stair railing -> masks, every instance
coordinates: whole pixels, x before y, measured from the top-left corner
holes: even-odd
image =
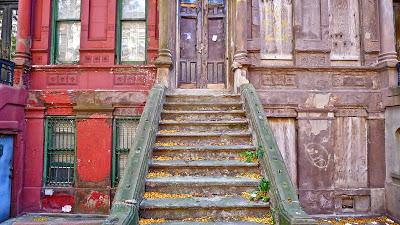
[[[4,59],[0,59],[0,83],[5,84],[11,86],[13,86],[14,74],[15,63],[9,60]]]
[[[130,150],[123,177],[120,181],[114,198],[110,214],[103,224],[106,225],[135,225],[139,224],[139,207],[143,197],[145,184],[145,179],[148,169],[148,162],[151,156],[151,151],[156,139],[156,134],[158,130],[158,125],[160,120],[162,108],[165,100],[165,93],[166,89],[165,85],[155,84],[152,89],[147,100],[145,107],[140,119],[135,138],[134,138],[132,147]]]
[[[251,125],[256,137],[256,143],[258,147],[258,151],[262,151],[261,157],[259,160],[261,165],[271,184],[271,195],[274,208],[274,218],[278,221],[280,225],[296,225],[317,224],[315,220],[306,213],[304,211],[300,205],[297,193],[293,184],[290,178],[282,156],[280,152],[272,131],[267,121],[263,106],[253,85],[251,84],[244,84],[240,87],[246,111],[249,116]]]

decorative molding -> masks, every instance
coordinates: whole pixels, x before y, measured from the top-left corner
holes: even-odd
[[[71,74],[62,73],[58,74],[48,74],[47,77],[47,85],[52,86],[52,85],[56,86],[69,85],[77,85],[78,83],[78,74]]]

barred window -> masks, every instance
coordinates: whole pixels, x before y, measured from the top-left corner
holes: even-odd
[[[45,181],[47,185],[60,186],[71,186],[74,180],[75,166],[75,155],[76,145],[75,136],[76,132],[75,121],[73,118],[63,117],[49,117],[46,119],[45,132],[45,170],[44,168]]]
[[[80,38],[81,28],[81,0],[57,0],[53,8],[53,51],[52,62],[56,64],[65,64],[78,63],[79,61]]]
[[[147,33],[146,28],[146,0],[119,0],[119,14],[118,27],[117,35],[118,33],[117,52],[117,61],[120,63],[140,63],[146,61],[146,37]]]
[[[139,119],[135,117],[128,118],[118,118],[114,119],[113,140],[113,185],[116,186],[123,175],[129,152],[133,142],[139,122]]]

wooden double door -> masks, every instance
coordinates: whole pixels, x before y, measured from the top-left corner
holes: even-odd
[[[179,0],[179,37],[178,84],[178,88],[224,88],[226,81],[226,0]]]

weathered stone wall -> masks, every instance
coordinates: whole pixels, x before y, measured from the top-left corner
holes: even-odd
[[[371,65],[377,62],[377,58],[379,51],[378,1],[364,0],[332,0],[328,1],[322,0],[300,0],[296,1],[288,0],[273,1],[267,0],[248,0],[248,7],[252,10],[248,18],[248,48],[252,64],[273,66],[280,65],[313,66],[350,66]]]
[[[400,89],[398,88],[393,90],[392,95],[389,99],[391,99],[391,104],[386,108],[385,115],[385,136],[386,142],[385,146],[387,163],[386,166],[386,189],[387,209],[390,214],[400,219],[400,162],[400,96]]]
[[[249,80],[256,88],[263,103],[293,182],[298,187],[301,202],[307,212],[314,214],[380,213],[385,211],[384,182],[385,178],[384,119],[384,109],[381,94],[386,82],[376,67],[379,50],[379,34],[377,1],[363,0],[332,0],[264,1],[251,0],[248,5],[252,13],[248,20],[249,28],[248,42],[249,54],[252,64],[249,70]]]
[[[283,67],[279,68],[250,68],[250,81],[257,89],[266,111],[289,170],[293,183],[298,186],[302,204],[309,213],[319,214],[344,213],[376,213],[384,211],[384,147],[384,119],[381,94],[381,79],[378,72],[371,68],[316,68]]]

